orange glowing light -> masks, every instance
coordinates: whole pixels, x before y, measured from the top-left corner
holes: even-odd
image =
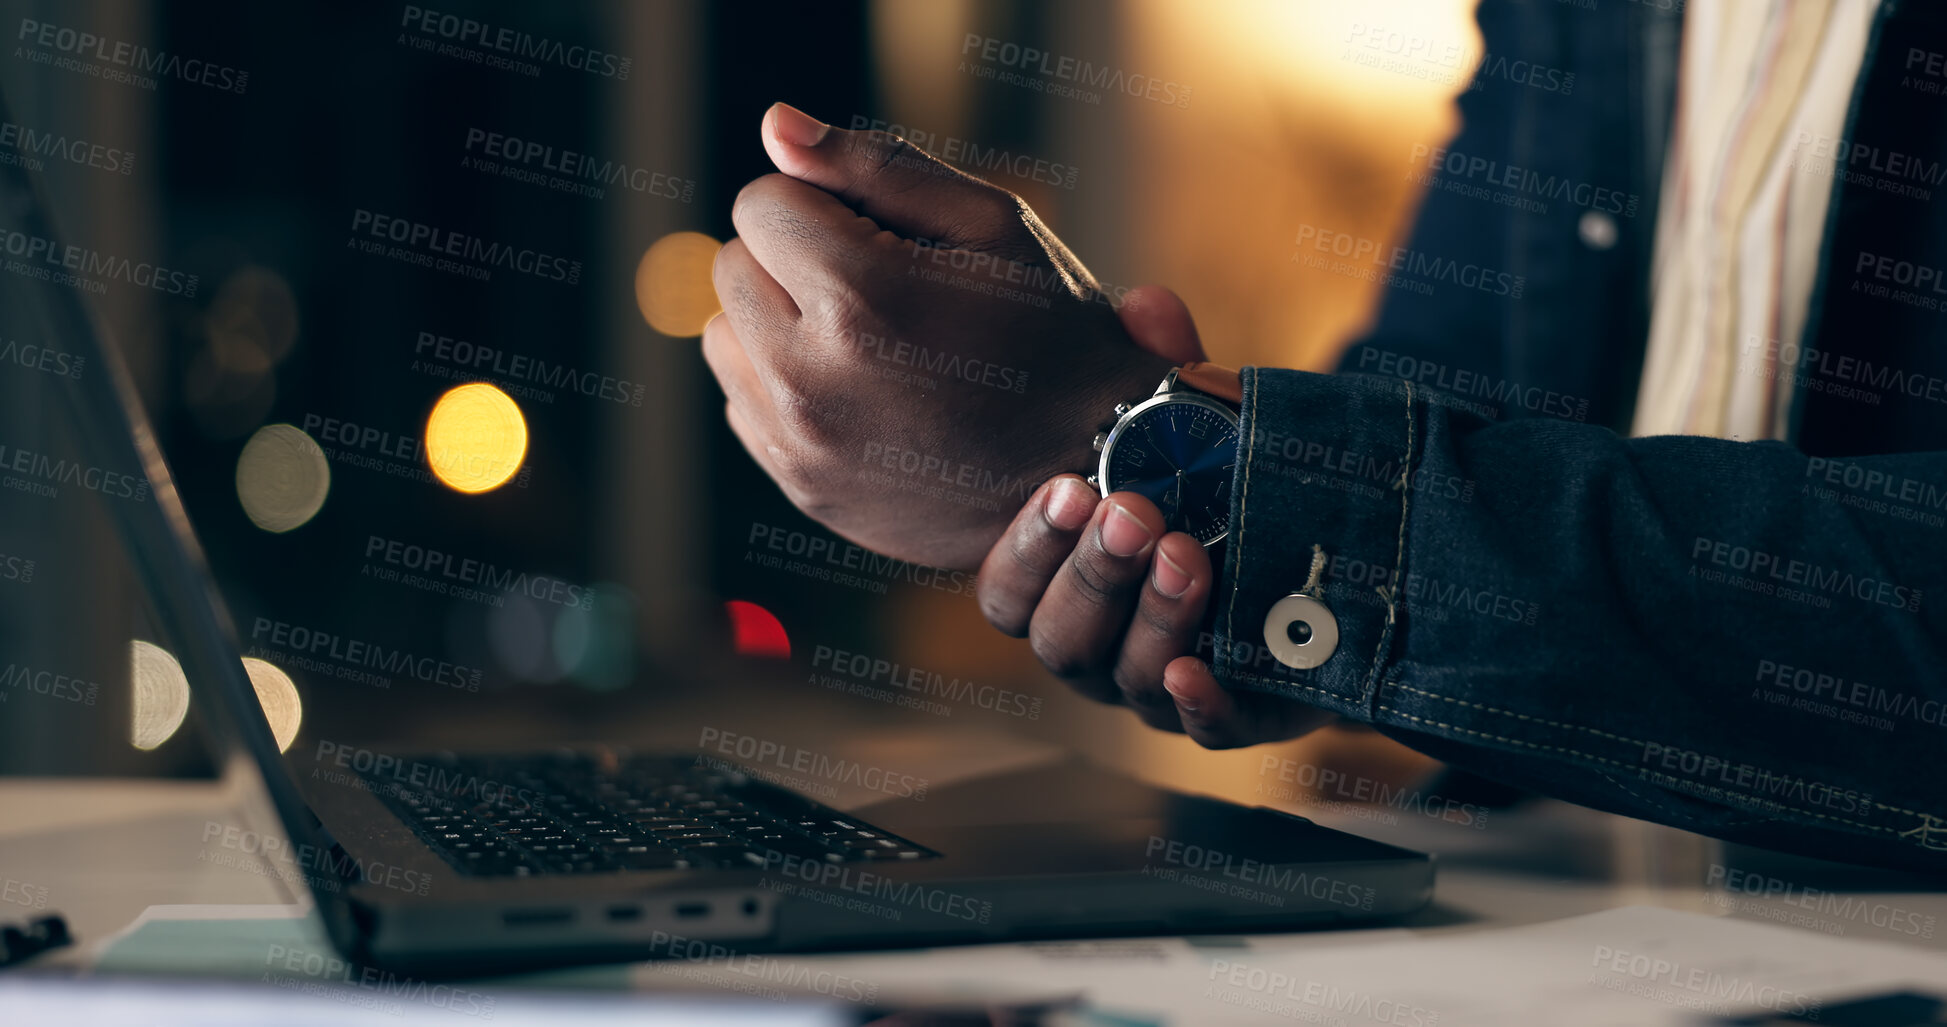
[[[425,447],[430,468],[443,483],[462,493],[481,493],[499,487],[515,475],[527,450],[528,430],[518,405],[502,391],[488,383],[476,382],[452,388],[440,398],[427,421]]]

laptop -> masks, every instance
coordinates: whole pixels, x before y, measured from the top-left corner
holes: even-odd
[[[1320,826],[1295,815],[1156,788],[1081,761],[1052,762],[935,788],[918,803],[884,771],[825,753],[780,753],[772,743],[718,735],[685,752],[642,751],[620,743],[489,752],[383,751],[304,740],[285,758],[246,669],[234,628],[118,349],[101,340],[80,290],[65,282],[0,273],[0,336],[41,340],[84,358],[88,373],[36,380],[73,423],[78,459],[92,467],[125,469],[146,481],[147,501],[103,501],[160,635],[172,641],[216,760],[282,833],[214,825],[210,851],[251,853],[310,892],[336,946],[360,964],[427,977],[568,964],[1162,933],[1268,932],[1400,916],[1429,902],[1434,874],[1431,857]],[[26,168],[1,165],[0,231],[54,248],[57,237]],[[879,776],[884,801],[842,810],[794,785],[781,764],[818,779]]]

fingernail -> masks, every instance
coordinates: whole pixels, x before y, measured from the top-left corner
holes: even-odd
[[[793,146],[807,148],[817,146],[829,131],[830,126],[785,103],[778,102],[771,109],[771,117],[774,131],[781,140]]]
[[[1151,542],[1152,536],[1148,528],[1136,517],[1117,504],[1110,502],[1110,510],[1099,529],[1101,545],[1111,554],[1120,557],[1131,557],[1142,551]]]
[[[1191,584],[1191,575],[1183,568],[1170,559],[1166,553],[1159,549],[1157,553],[1157,558],[1152,568],[1152,582],[1157,591],[1168,598],[1174,599],[1180,597]]]
[[[1051,526],[1063,532],[1079,530],[1086,523],[1093,511],[1098,496],[1082,482],[1072,478],[1060,478],[1052,487],[1046,501],[1045,515]]]

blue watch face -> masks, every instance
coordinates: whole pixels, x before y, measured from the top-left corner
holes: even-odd
[[[1169,530],[1188,533],[1207,546],[1228,532],[1233,467],[1236,459],[1238,425],[1227,411],[1202,403],[1179,400],[1157,404],[1136,412],[1122,425],[1108,451],[1103,476],[1105,492],[1136,491],[1156,503],[1165,516]]]

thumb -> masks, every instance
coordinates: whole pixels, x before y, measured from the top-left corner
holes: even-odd
[[[1014,194],[948,165],[898,136],[882,131],[853,131],[830,126],[786,104],[776,102],[765,114],[760,135],[768,155],[781,172],[832,193],[883,228],[910,238],[922,238],[944,248],[987,251],[1019,249],[1026,210]]]
[[[1117,313],[1125,330],[1141,349],[1179,364],[1206,360],[1207,356],[1187,305],[1171,289],[1158,285],[1144,285],[1126,292]]]

